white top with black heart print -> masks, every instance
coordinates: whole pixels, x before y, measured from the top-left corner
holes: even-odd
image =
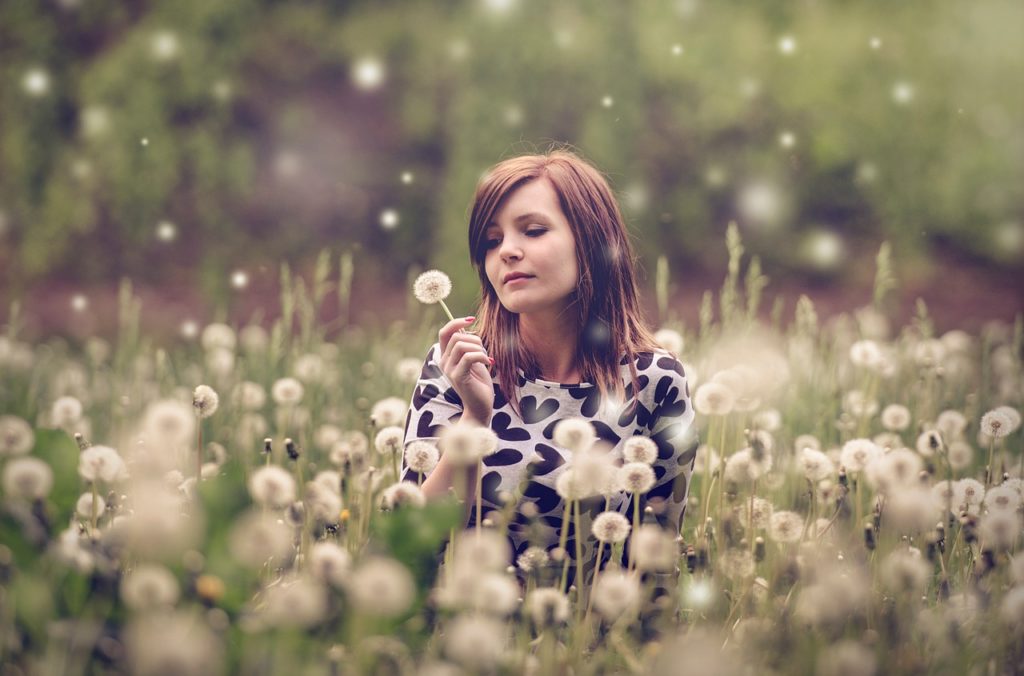
[[[500,507],[499,495],[505,490],[515,497],[516,508],[507,528],[514,558],[533,545],[550,550],[558,546],[565,504],[555,490],[555,481],[572,455],[552,442],[554,426],[565,417],[580,417],[589,420],[618,465],[621,461],[621,445],[630,435],[646,435],[656,442],[660,453],[653,466],[656,484],[640,501],[640,514],[650,504],[659,523],[674,535],[680,533],[698,441],[692,427],[694,416],[687,379],[681,363],[666,351],[638,353],[635,363],[639,385],[639,402],[635,408],[631,374],[624,358],[620,364],[625,390],[625,403],[613,409],[602,402],[599,388],[592,383],[566,384],[527,378],[520,368],[518,382],[522,417],[517,415],[496,382],[491,428],[499,438],[498,451],[484,460],[482,483],[483,518]],[[429,351],[410,403],[405,426],[405,446],[416,440],[437,441],[443,428],[456,424],[463,413],[463,402],[439,367],[440,345],[434,342]],[[594,569],[594,540],[590,535],[591,518],[607,508],[604,496],[582,501],[580,528],[584,535],[584,580],[589,581]],[[607,509],[618,511],[632,521],[633,499],[621,491],[608,500]],[[574,526],[570,523],[566,548],[571,559],[575,557]],[[403,479],[415,482],[425,477],[403,466]],[[530,518],[523,514],[522,507],[528,501],[536,506],[537,516]],[[469,526],[475,525],[476,511],[472,510]],[[605,547],[603,561],[607,561],[610,552]],[[570,584],[576,568],[570,565]]]

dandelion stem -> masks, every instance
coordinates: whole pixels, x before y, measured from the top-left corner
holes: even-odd
[[[454,321],[454,317],[444,301],[445,300],[438,300],[439,303],[450,321]]]
[[[566,586],[569,562],[569,558],[566,549],[568,530],[570,524],[572,500],[566,500],[563,514],[559,544],[559,548],[563,555],[563,567],[559,589],[566,592]]]
[[[640,496],[638,492],[634,492],[633,497],[633,516],[632,537],[636,538],[636,534],[639,529],[640,521],[639,511],[640,507]],[[636,566],[635,556],[637,547],[633,546],[629,554],[629,570],[634,570]],[[598,559],[598,565],[600,562],[600,556]]]
[[[583,590],[583,567],[582,554],[581,505],[579,500],[574,500],[575,522],[575,534],[576,574],[575,579],[577,588],[581,594]]]

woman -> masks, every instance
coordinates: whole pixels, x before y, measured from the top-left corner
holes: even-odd
[[[620,465],[622,443],[632,435],[646,435],[657,443],[656,482],[640,503],[674,536],[679,535],[697,443],[689,432],[693,417],[686,378],[679,360],[657,345],[642,319],[634,271],[634,255],[618,205],[605,179],[596,169],[571,152],[556,149],[546,154],[516,157],[499,163],[482,178],[476,190],[469,227],[469,248],[481,281],[478,332],[468,331],[476,317],[455,318],[439,331],[439,341],[431,347],[413,397],[405,428],[405,445],[415,440],[437,441],[445,427],[455,425],[489,426],[499,438],[498,452],[484,459],[482,485],[483,519],[511,496],[517,503],[507,531],[516,557],[532,545],[551,550],[559,545],[564,507],[554,484],[571,460],[571,452],[553,443],[555,423],[567,418],[583,418],[593,423],[602,450]],[[619,491],[608,498],[584,502],[584,579],[594,566],[589,518],[607,507],[632,519],[633,499]],[[427,478],[403,467],[405,480],[421,480],[428,498],[447,494],[460,474],[442,458]],[[574,556],[574,528],[569,527],[568,555]],[[466,486],[476,487],[475,473]]]

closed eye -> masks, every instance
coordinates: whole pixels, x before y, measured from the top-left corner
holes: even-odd
[[[530,237],[535,238],[540,236],[547,232],[547,228],[540,228],[538,229],[528,230],[525,234]],[[492,249],[500,243],[500,239],[490,239],[485,241],[485,249]]]

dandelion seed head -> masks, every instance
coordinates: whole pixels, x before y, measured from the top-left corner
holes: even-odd
[[[421,488],[411,482],[405,481],[400,481],[386,488],[380,498],[380,506],[382,510],[391,511],[406,506],[421,508],[426,505],[426,497]]]
[[[650,465],[644,462],[630,462],[623,465],[618,471],[618,481],[623,490],[632,494],[644,494],[654,486],[656,479],[654,471]]]
[[[64,428],[69,427],[77,423],[81,420],[83,413],[83,406],[80,400],[72,396],[63,396],[54,401],[51,407],[51,420],[54,425]]]
[[[732,548],[723,551],[719,558],[718,564],[720,572],[733,581],[737,581],[747,579],[753,577],[755,569],[755,564],[753,556],[749,550]]]
[[[404,458],[408,468],[420,474],[426,474],[432,471],[437,464],[440,456],[438,448],[433,444],[429,442],[420,440],[416,440],[411,442],[406,448]]]
[[[388,426],[380,430],[376,435],[374,440],[374,444],[377,451],[386,457],[392,457],[400,454],[403,449],[404,432],[402,428],[395,426]]]
[[[588,420],[581,418],[567,418],[558,422],[554,428],[553,439],[556,444],[574,453],[582,453],[588,451],[596,441],[596,432],[593,426]]]
[[[180,42],[177,36],[174,32],[167,30],[161,30],[154,33],[151,42],[151,54],[154,59],[158,61],[169,61],[177,57],[180,51]]]
[[[91,518],[94,511],[98,519],[101,518],[106,508],[106,501],[102,496],[98,495],[94,496],[91,492],[80,494],[80,496],[76,503],[76,513],[83,519],[87,520]]]
[[[911,421],[911,416],[909,410],[905,406],[898,404],[890,404],[883,409],[880,420],[882,424],[887,430],[894,431],[901,431],[906,429],[909,425]]]
[[[303,576],[289,576],[273,586],[266,589],[263,600],[264,604],[260,611],[261,618],[268,627],[282,627],[309,628],[321,623],[327,612],[327,592],[318,581]]]
[[[723,416],[729,414],[735,406],[736,398],[734,391],[721,382],[711,381],[701,385],[696,391],[693,402],[695,410],[703,415]]]
[[[0,419],[0,457],[9,457],[27,454],[33,447],[35,443],[35,435],[30,425],[24,419],[11,415],[2,415]]]
[[[804,524],[804,520],[802,516],[792,511],[778,511],[772,513],[770,520],[769,535],[775,542],[790,543],[798,542],[801,538]]]
[[[486,616],[477,614],[464,614],[458,616],[449,624],[445,638],[445,654],[453,661],[474,672],[491,670],[498,662],[504,652],[506,643],[505,628],[501,622]]]
[[[453,288],[449,276],[440,270],[429,270],[420,274],[414,282],[413,287],[413,292],[418,301],[425,304],[435,304],[447,298]]]
[[[87,481],[100,481],[108,483],[127,478],[127,468],[121,457],[114,448],[102,445],[93,445],[81,452],[79,459],[78,472],[81,478]]]
[[[340,589],[343,588],[351,571],[352,565],[351,555],[346,550],[335,543],[327,541],[321,541],[314,544],[310,552],[309,560],[310,572],[316,579]]]
[[[39,98],[49,92],[51,83],[49,74],[42,68],[35,67],[26,71],[22,79],[22,87],[26,93],[35,98]]]
[[[914,554],[908,549],[897,549],[887,555],[880,568],[880,575],[883,586],[891,592],[899,594],[908,593],[917,594],[925,590],[932,573],[930,565],[921,558],[920,553]]]
[[[230,326],[222,323],[211,323],[204,328],[202,333],[201,342],[204,349],[208,351],[216,349],[224,349],[233,351],[236,345],[237,339],[235,332]]]
[[[124,631],[124,643],[128,669],[130,673],[151,676],[157,674],[187,674],[218,673],[222,671],[224,651],[222,642],[199,616],[187,611],[178,611],[171,613],[147,613],[136,616],[129,622]],[[188,646],[186,651],[181,646]]]
[[[414,600],[416,589],[412,575],[406,567],[394,559],[372,555],[362,562],[349,578],[346,588],[349,600],[359,612],[378,617],[396,617],[406,612]]]
[[[4,495],[11,499],[18,499],[28,501],[32,501],[48,497],[53,485],[53,472],[49,465],[43,460],[33,457],[17,457],[7,461],[3,466],[2,483]]]
[[[685,344],[683,336],[677,331],[667,328],[662,328],[654,334],[654,340],[667,351],[677,357],[682,354]]]
[[[856,473],[863,471],[867,465],[881,455],[882,451],[873,441],[863,438],[858,438],[846,442],[842,448],[840,459],[841,464],[848,472]]]
[[[967,442],[960,440],[955,440],[949,444],[946,455],[948,461],[951,467],[955,470],[963,470],[969,467],[973,463],[974,455],[973,449]]]
[[[1022,527],[1021,518],[1015,511],[993,510],[983,516],[979,524],[978,530],[983,546],[992,548],[998,551],[1013,551],[1019,539]]]
[[[180,589],[177,580],[167,568],[158,564],[140,564],[121,579],[120,594],[126,606],[136,611],[140,611],[171,607],[176,604],[180,593]]]
[[[635,574],[622,571],[605,571],[598,578],[593,589],[593,606],[596,611],[609,622],[613,622],[624,613],[635,608],[640,599],[640,591],[639,580]]]
[[[638,530],[633,533],[630,545],[631,558],[636,562],[636,569],[643,571],[673,572],[679,559],[679,547],[674,538],[659,526],[655,524],[642,524]]]
[[[278,405],[285,406],[293,406],[298,404],[302,400],[304,392],[304,387],[297,379],[290,377],[285,377],[275,381],[271,389],[271,396]]]
[[[998,439],[1006,437],[1013,431],[1014,425],[1014,421],[1008,416],[1004,410],[996,409],[989,411],[982,416],[980,427],[982,433],[994,439]]]
[[[483,529],[479,534],[467,531],[456,536],[456,565],[463,569],[471,569],[481,572],[497,572],[505,569],[512,560],[512,550],[508,539],[495,530],[489,529]]]
[[[645,463],[649,465],[653,464],[658,458],[658,448],[656,443],[649,437],[642,435],[635,435],[630,437],[624,442],[622,450],[623,458],[627,463]]]
[[[835,468],[830,458],[825,454],[810,447],[803,447],[799,456],[799,465],[805,477],[811,481],[817,482],[830,477],[835,473]]]
[[[535,626],[539,629],[544,629],[566,623],[570,616],[570,604],[568,598],[557,589],[543,587],[532,590],[527,596],[525,603],[525,608]]]
[[[216,411],[219,405],[219,397],[216,391],[206,385],[198,385],[193,392],[193,407],[200,418],[207,418],[213,415]]]
[[[626,517],[617,512],[606,511],[598,515],[594,520],[592,526],[592,533],[599,542],[606,543],[616,543],[624,541],[628,535],[630,530],[630,525]]]
[[[530,572],[541,569],[549,563],[550,558],[547,552],[543,547],[535,546],[530,546],[516,560],[517,567],[524,572]]]
[[[275,465],[266,465],[253,472],[248,482],[248,486],[251,497],[256,503],[274,508],[283,508],[294,502],[296,494],[295,481],[291,474],[284,469]]]

